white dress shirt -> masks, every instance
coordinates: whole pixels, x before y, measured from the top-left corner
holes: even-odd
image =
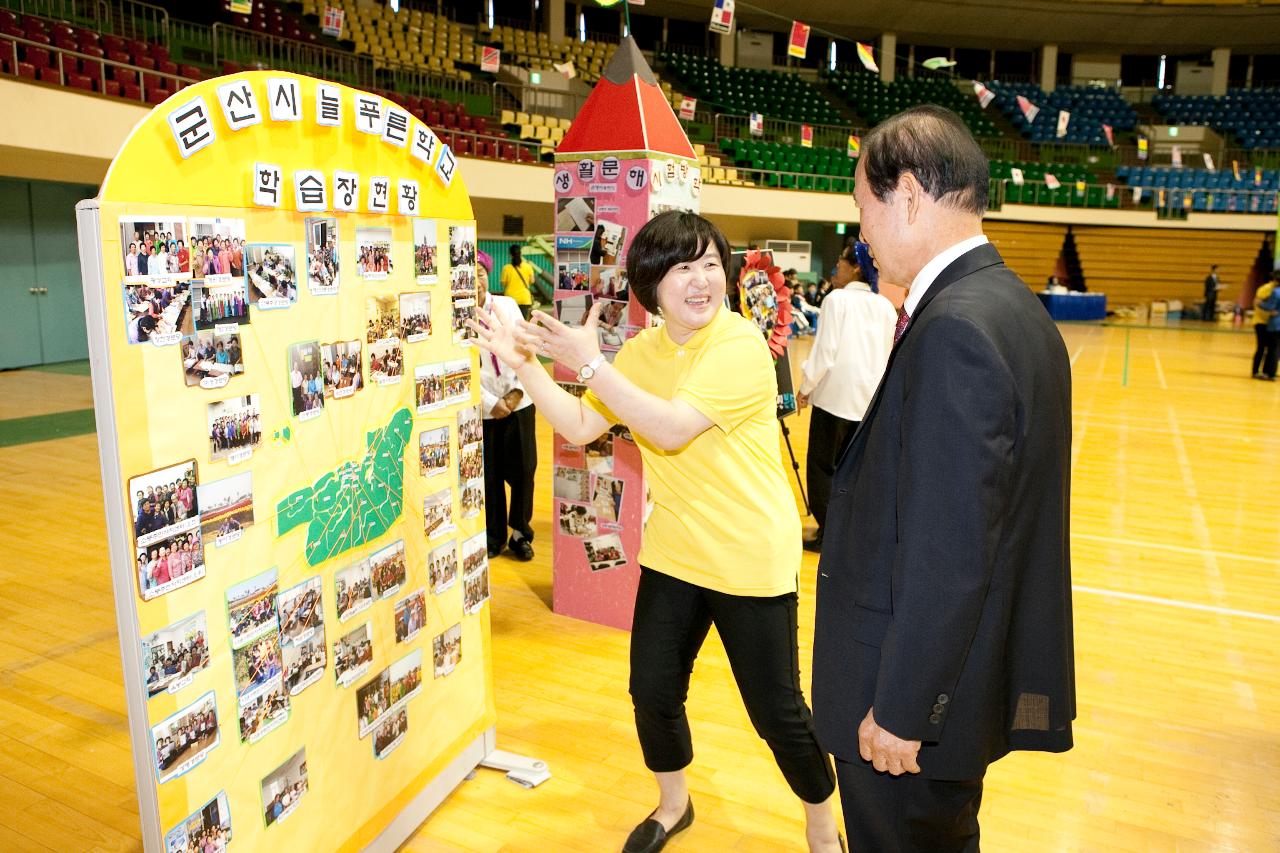
[[[810,396],[813,405],[831,414],[849,421],[860,421],[882,377],[893,343],[896,311],[887,298],[872,292],[866,283],[853,282],[827,294],[821,305],[817,334],[809,357],[803,365],[800,392]]]
[[[493,419],[492,409],[500,399],[512,390],[520,390],[523,396],[514,411],[522,410],[532,404],[532,400],[523,387],[515,372],[496,361],[496,357],[481,350],[480,355],[481,401],[482,415],[484,419]],[[513,325],[521,321],[523,317],[518,304],[510,297],[491,293],[487,295],[484,310],[492,309],[498,315],[504,324]],[[482,314],[478,319],[484,320]]]
[[[985,235],[978,235],[950,246],[931,259],[917,274],[910,285],[903,307],[908,315],[914,317],[916,308],[938,275],[954,261],[974,248],[989,242]]]

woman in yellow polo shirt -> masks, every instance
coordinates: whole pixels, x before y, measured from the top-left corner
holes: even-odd
[[[584,446],[617,423],[626,423],[640,447],[653,506],[638,559],[642,567],[633,620],[630,685],[641,749],[661,791],[659,808],[632,832],[623,851],[655,851],[692,822],[693,811],[683,770],[693,757],[684,703],[694,662],[711,625],[716,624],[753,725],[769,745],[786,780],[805,806],[810,850],[842,850],[830,801],[835,786],[829,763],[815,739],[798,675],[797,618],[800,522],[779,452],[775,371],[765,342],[755,325],[724,307],[728,243],[713,223],[692,213],[673,211],[656,216],[634,236],[627,258],[628,281],[640,304],[665,321],[626,342],[611,365],[599,351],[595,327],[601,303],[597,302],[583,327],[573,329],[538,311],[533,325],[505,326],[495,317],[474,326],[481,345],[515,370],[540,412],[567,439]],[[532,355],[536,349],[574,370],[589,389],[581,400],[560,388]]]

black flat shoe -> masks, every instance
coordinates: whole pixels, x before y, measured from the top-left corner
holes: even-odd
[[[489,558],[495,558],[499,556],[502,552],[503,548],[500,544],[497,547],[491,546],[488,547],[487,552]]]
[[[633,829],[624,846],[623,853],[656,853],[664,848],[667,842],[671,837],[689,827],[693,821],[694,811],[690,800],[683,815],[668,832],[659,821],[653,819],[652,815]]]
[[[528,539],[523,538],[517,539],[513,537],[508,541],[508,546],[516,558],[522,561],[529,561],[533,559],[534,555],[534,551]]]
[[[822,541],[821,535],[809,540],[803,540],[802,545],[804,550],[817,553],[821,553]]]

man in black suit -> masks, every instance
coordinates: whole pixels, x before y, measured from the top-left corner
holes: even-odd
[[[1202,320],[1212,322],[1216,320],[1216,305],[1218,291],[1222,289],[1217,270],[1217,265],[1211,265],[1210,273],[1204,281],[1203,294]]]
[[[1075,701],[1068,533],[1071,408],[1070,366],[1062,338],[1042,306],[981,233],[989,180],[987,159],[959,117],[940,107],[922,105],[886,120],[865,136],[854,182],[863,240],[870,244],[881,279],[910,284],[884,378],[837,466],[819,570],[813,670],[813,715],[820,743],[834,756],[851,849],[880,853],[977,851],[982,781],[988,764],[1015,749],[1069,750]]]

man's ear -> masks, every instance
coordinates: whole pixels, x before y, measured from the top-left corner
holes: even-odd
[[[919,216],[925,199],[925,192],[922,185],[913,173],[905,170],[899,178],[896,191],[905,202],[907,219],[908,224],[914,224]]]

